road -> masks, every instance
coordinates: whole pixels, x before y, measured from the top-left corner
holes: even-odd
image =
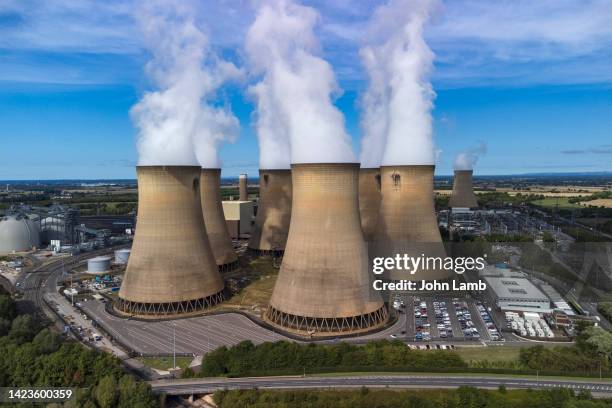
[[[262,377],[252,378],[207,378],[192,380],[158,380],[150,383],[154,392],[161,392],[171,395],[186,395],[210,393],[218,390],[243,389],[295,389],[300,388],[319,389],[362,387],[422,388],[456,388],[462,386],[469,386],[481,388],[496,388],[502,385],[509,389],[535,389],[568,388],[576,390],[587,389],[595,396],[612,397],[612,381],[592,380],[556,379],[547,378],[543,379],[524,377],[441,375],[424,375],[375,375],[353,376]]]

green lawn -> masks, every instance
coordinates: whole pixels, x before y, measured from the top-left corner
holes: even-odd
[[[582,208],[578,203],[570,203],[568,197],[548,197],[546,198],[532,201],[531,203],[538,206],[548,208],[554,208],[558,205],[558,208]]]
[[[173,364],[173,357],[137,357],[138,360],[145,364],[145,366],[158,369],[165,370],[171,369]],[[182,357],[176,356],[176,364],[181,368],[186,368],[190,364],[193,359],[192,357]]]
[[[488,361],[500,361],[507,362],[518,361],[519,355],[520,347],[496,346],[490,346],[488,347],[457,347],[454,351],[460,355],[467,363],[486,360]]]

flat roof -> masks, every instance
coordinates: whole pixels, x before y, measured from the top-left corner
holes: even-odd
[[[539,301],[550,302],[549,298],[536,287],[532,282],[525,278],[505,276],[498,277],[490,276],[484,276],[489,288],[490,288],[500,300],[510,299],[523,300]]]

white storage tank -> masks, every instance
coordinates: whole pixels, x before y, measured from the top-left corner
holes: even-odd
[[[115,254],[115,263],[123,265],[128,263],[129,258],[131,251],[130,249],[122,249],[115,251],[114,256]]]
[[[101,256],[99,257],[92,258],[87,261],[88,268],[87,266],[87,272],[91,274],[101,274],[105,273],[109,271],[111,266],[111,256]]]

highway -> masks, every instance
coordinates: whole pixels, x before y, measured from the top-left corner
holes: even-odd
[[[444,375],[424,375],[374,375],[352,376],[261,377],[243,378],[208,378],[184,380],[159,380],[150,382],[153,391],[170,395],[186,395],[211,393],[220,390],[243,389],[318,389],[366,387],[415,388],[419,389],[428,388],[456,388],[462,386],[469,386],[481,388],[496,388],[502,385],[509,389],[536,389],[569,388],[574,390],[587,389],[595,396],[602,397],[612,397],[612,382],[599,380],[552,379],[548,377],[541,379],[531,377]]]

